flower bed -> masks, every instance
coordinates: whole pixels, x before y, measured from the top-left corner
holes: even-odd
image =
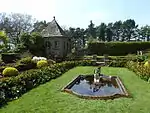
[[[19,60],[15,63],[11,63],[5,64],[4,65],[0,67],[0,78],[4,77],[2,75],[2,71],[7,67],[14,67],[15,68],[20,72],[26,71],[32,69],[36,69],[37,67],[37,63],[34,61],[33,61],[31,57],[27,57],[23,58]],[[55,62],[53,60],[49,59],[47,60],[49,67],[51,64],[55,64]]]

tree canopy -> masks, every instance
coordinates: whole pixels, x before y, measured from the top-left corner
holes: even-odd
[[[150,26],[148,25],[147,25],[140,27],[138,25],[135,21],[134,19],[128,19],[124,21],[119,20],[115,22],[106,23],[102,22],[99,23],[99,25],[95,25],[93,21],[89,21],[89,25],[87,25],[87,28],[79,28],[81,27],[76,28],[70,27],[69,29],[65,29],[67,35],[70,36],[73,44],[73,48],[84,48],[86,44],[89,40],[108,42],[113,41],[119,41],[123,42],[130,41],[150,41]],[[7,43],[9,38],[9,43],[12,43],[16,45],[22,45],[28,49],[32,50],[36,50],[33,48],[43,48],[43,45],[41,44],[43,41],[40,35],[41,31],[46,27],[48,26],[48,22],[44,20],[39,21],[35,19],[30,15],[17,13],[5,14],[7,13],[0,13],[0,31],[1,29],[0,36],[0,40],[3,41],[4,45],[6,45],[6,41]]]

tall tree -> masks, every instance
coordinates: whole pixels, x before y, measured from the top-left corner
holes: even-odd
[[[127,39],[122,39],[122,41],[130,41],[132,37],[133,38],[134,37],[136,29],[137,29],[138,25],[136,25],[135,21],[131,19],[129,19],[123,22],[123,34],[122,35],[124,36],[121,36]]]
[[[85,46],[86,36],[85,38],[86,31],[82,28],[83,29],[79,28],[76,28],[75,33],[76,41],[78,45],[78,48],[83,48]]]
[[[113,23],[109,23],[106,29],[106,40],[109,42],[113,40],[112,38],[113,36]]]
[[[87,34],[89,37],[96,38],[96,30],[94,26],[95,26],[92,21],[91,19],[90,24],[89,26],[88,24],[88,27],[87,32],[88,30]]]
[[[48,26],[47,22],[45,20],[43,21],[37,21],[34,23],[32,32],[41,32],[44,28]]]
[[[142,39],[146,39],[146,41],[150,41],[150,26],[146,25],[147,26],[141,27],[140,31],[142,38]]]
[[[120,39],[120,38],[122,31],[122,21],[116,21],[113,25],[114,37],[114,41],[119,41]]]
[[[106,29],[107,25],[105,23],[101,23],[98,27],[97,25],[97,35],[99,38],[99,40],[106,41],[105,32],[106,34]]]
[[[27,50],[28,50],[32,53],[38,55],[42,55],[43,52],[44,54],[44,41],[41,35],[39,34],[41,33],[35,32],[30,33],[32,34],[27,33],[23,33],[21,36],[21,41],[24,47],[25,45],[26,49]]]
[[[1,13],[0,16],[0,29],[3,30],[1,29],[5,30],[8,35],[8,36],[12,39],[10,40],[16,44],[20,42],[20,38],[19,40],[21,34],[24,32],[30,32],[33,28],[33,24],[34,20],[31,15],[16,13],[7,14],[5,13]]]
[[[71,37],[73,45],[75,46],[73,47],[77,47],[78,45],[79,48],[83,48],[85,46],[86,38],[87,38],[86,35],[86,30],[82,28],[77,27],[79,28],[71,28],[70,26],[69,30],[65,30],[68,36]]]

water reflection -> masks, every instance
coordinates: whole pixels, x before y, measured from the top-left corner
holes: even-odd
[[[114,78],[109,79],[105,78],[105,75],[104,78],[100,78],[100,81],[98,82],[94,82],[94,75],[91,76],[81,76],[80,79],[76,80],[75,84],[73,85],[68,89],[70,89],[76,92],[81,94],[92,95],[110,95],[116,93],[120,93],[120,90],[116,81]]]

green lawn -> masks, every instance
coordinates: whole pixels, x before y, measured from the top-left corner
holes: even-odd
[[[118,68],[106,67],[102,68],[102,73],[120,76],[122,80],[129,92],[132,96],[134,98],[121,98],[113,100],[103,101],[105,100],[88,100],[82,99],[67,93],[63,92],[60,91],[62,87],[63,87],[75,77],[82,73],[86,74],[87,73],[93,73],[93,71],[94,67],[77,67],[73,69],[65,73],[65,74],[58,78],[38,87],[25,94],[20,98],[17,100],[10,102],[4,107],[0,109],[0,113],[150,113],[150,85],[136,76],[135,74],[127,69],[123,68]]]

